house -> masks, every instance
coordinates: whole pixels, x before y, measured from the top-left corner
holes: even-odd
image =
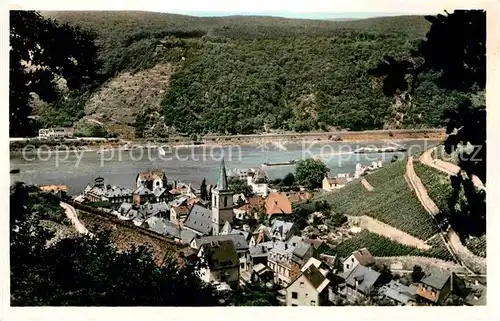
[[[152,191],[158,188],[167,189],[167,178],[164,170],[160,169],[154,169],[156,170],[151,170],[137,174],[136,179],[136,187],[144,186],[148,189]]]
[[[74,128],[45,128],[43,129],[39,129],[39,138],[56,138],[73,137],[75,130]]]
[[[189,212],[189,207],[186,205],[181,205],[179,206],[172,206],[170,209],[170,213],[169,217],[171,222],[177,225],[182,225],[186,219],[187,216]]]
[[[147,219],[151,217],[167,217],[168,210],[168,206],[165,202],[149,204],[140,205],[124,202],[120,206],[117,210],[113,211],[112,214],[116,214],[119,219],[132,222],[138,226],[142,226]]]
[[[301,237],[297,236],[293,236],[287,241],[275,240],[263,243],[261,245],[265,246],[269,249],[268,260],[268,265],[275,273],[275,283],[284,287],[288,285],[292,279],[293,274],[292,269],[297,263],[293,262],[295,252],[295,261],[299,258],[305,257],[312,252],[309,246],[301,241]],[[297,253],[295,251],[298,246]]]
[[[249,245],[254,246],[266,242],[271,241],[272,238],[270,228],[263,225],[261,225],[255,229],[251,234],[249,242]]]
[[[453,272],[436,268],[431,268],[426,272],[424,277],[419,282],[416,294],[417,294],[419,303],[432,305],[436,304],[439,305],[446,301],[447,298],[454,292],[456,292],[463,288],[463,281]]]
[[[276,216],[283,215],[292,215],[292,206],[290,201],[287,197],[285,193],[272,192],[266,197],[265,202],[265,208],[267,216],[278,215]]]
[[[269,191],[267,181],[267,176],[263,171],[259,169],[260,170],[254,170],[253,172],[249,172],[247,177],[246,178],[247,185],[252,189],[253,194],[257,195],[258,196],[266,197],[267,196]]]
[[[222,229],[219,234],[220,235],[236,234],[240,234],[244,236],[245,240],[248,242],[250,239],[250,228],[248,225],[244,225],[243,224],[242,229],[238,229],[231,227],[230,223],[226,221]]]
[[[262,243],[264,244],[254,245],[249,245],[248,259],[247,264],[248,270],[252,269],[255,266],[259,264],[264,264],[262,265],[268,266],[268,256],[270,248],[268,248],[267,243]],[[273,274],[274,276],[274,271]]]
[[[325,177],[322,182],[322,189],[325,191],[330,192],[337,189],[344,187],[348,182],[348,181],[347,177]]]
[[[212,211],[209,209],[199,204],[194,204],[191,208],[184,222],[183,226],[191,230],[199,235],[210,235],[212,231]]]
[[[156,200],[156,196],[153,191],[148,188],[144,185],[140,185],[133,193],[133,202],[138,205],[143,204],[147,202],[153,202]]]
[[[108,203],[110,207],[115,208],[119,207],[121,203],[126,202],[132,202],[132,196],[133,192],[131,189],[118,187],[119,186],[104,185],[104,178],[98,177],[94,181],[94,185],[91,187],[88,183],[82,194],[85,200],[91,202],[103,202]]]
[[[388,284],[381,286],[379,290],[379,294],[385,298],[389,299],[389,300],[396,305],[401,306],[416,305],[416,298],[417,286],[413,285],[408,286],[404,285],[397,281],[391,280]]]
[[[291,278],[293,279],[297,277],[300,273],[301,269],[308,260],[312,257],[313,253],[313,249],[310,245],[300,240],[294,245],[292,242],[292,246],[296,247],[292,253],[291,266]]]
[[[151,216],[145,220],[142,226],[160,234],[171,237],[177,242],[181,244],[189,244],[196,234],[190,230],[180,227],[167,220],[167,219],[155,216]]]
[[[361,249],[353,252],[348,258],[343,261],[343,271],[347,271],[351,270],[360,264],[364,266],[370,266],[374,264],[375,264],[375,260],[371,253],[369,252],[367,248],[363,248]]]
[[[153,190],[153,193],[155,197],[155,201],[158,202],[165,202],[171,200],[173,197],[173,195],[166,189],[162,187],[158,187]]]
[[[262,263],[258,263],[252,267],[252,270],[251,281],[254,282],[268,283],[273,281],[274,272],[268,267],[264,264]]]
[[[239,204],[241,201],[244,205],[247,201],[247,199],[243,193],[241,193],[233,195],[233,204]]]
[[[295,234],[299,232],[299,227],[298,229],[297,225],[292,222],[286,222],[282,220],[275,219],[271,227],[271,237],[281,241],[287,241]]]
[[[190,245],[193,249],[200,249],[204,245],[212,242],[229,241],[233,242],[236,251],[238,256],[239,266],[242,271],[247,270],[247,266],[249,246],[245,239],[244,234],[230,234],[226,235],[218,235],[198,237],[193,238]]]
[[[319,255],[319,260],[325,263],[332,271],[336,272],[342,265],[342,263],[337,255],[331,255],[323,253],[322,253],[320,254]]]
[[[380,273],[376,271],[369,267],[358,264],[352,269],[341,273],[340,276],[346,282],[340,285],[339,288],[338,293],[349,301],[354,303],[356,300],[363,299],[370,295],[371,291],[380,283]]]
[[[200,269],[199,274],[202,280],[208,283],[214,282],[226,283],[233,288],[237,288],[240,276],[239,262],[238,255],[232,240],[225,240],[223,241],[213,241],[202,245],[199,250],[198,256],[207,266]]]
[[[485,306],[486,304],[487,290],[486,286],[483,285],[476,281],[475,284],[471,285],[469,294],[467,296],[465,301],[465,305],[470,306]]]
[[[328,285],[330,281],[326,275],[327,271],[322,271],[314,264],[309,264],[288,286],[286,289],[286,306],[318,306],[327,305],[328,301]]]
[[[259,219],[258,214],[264,206],[265,201],[262,197],[258,196],[251,196],[253,197],[248,197],[245,204],[241,206],[234,209],[233,210],[233,211],[238,219],[242,219],[246,216],[254,215],[254,218]]]
[[[319,255],[324,253],[330,250],[330,248],[324,240],[318,239],[303,239],[303,243],[304,242],[312,246],[314,252],[313,255]]]

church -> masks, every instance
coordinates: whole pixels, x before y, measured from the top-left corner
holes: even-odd
[[[233,224],[234,215],[233,210],[233,193],[229,188],[229,184],[224,159],[222,159],[221,162],[219,175],[217,185],[211,189],[211,209],[207,208],[199,204],[194,204],[191,209],[184,223],[184,227],[191,230],[199,235],[219,235],[225,223]]]

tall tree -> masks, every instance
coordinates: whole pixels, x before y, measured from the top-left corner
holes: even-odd
[[[329,168],[319,159],[307,158],[309,159],[301,160],[297,163],[295,173],[295,177],[298,183],[304,186],[309,189],[313,189],[319,187],[322,181],[325,176],[329,172]]]
[[[209,200],[208,199],[208,192],[206,183],[206,179],[204,178],[201,184],[200,189],[200,198],[205,201]]]
[[[90,84],[96,79],[96,75],[100,65],[97,58],[98,50],[94,41],[96,36],[92,31],[64,24],[58,24],[55,20],[43,18],[37,11],[17,11],[10,11],[10,65],[9,74],[10,78],[9,95],[9,119],[10,123],[9,132],[10,136],[29,136],[33,134],[28,117],[31,112],[30,104],[33,93],[37,94],[41,100],[48,102],[55,101],[60,94],[55,80],[57,76],[65,79],[67,87],[71,89],[81,88]]]

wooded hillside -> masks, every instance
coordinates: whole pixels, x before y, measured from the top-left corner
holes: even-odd
[[[391,128],[443,127],[442,112],[454,107],[465,98],[465,94],[439,89],[432,81],[436,74],[425,74],[422,78],[411,106],[400,111],[399,101],[384,96],[379,82],[367,74],[367,70],[375,65],[384,54],[399,57],[407,55],[424,36],[430,26],[422,16],[406,16],[345,21],[329,21],[242,16],[207,18],[144,12],[43,12],[44,16],[94,29],[97,34],[103,68],[93,93],[79,93],[61,103],[45,107],[41,112],[44,125],[70,125],[84,116],[102,121],[108,129],[117,123],[136,130],[136,136],[166,136],[172,131],[188,134],[198,133],[246,134],[272,130],[305,131],[318,129],[345,128],[355,130]],[[144,83],[135,84],[131,91],[126,82],[116,82],[117,76],[124,72],[135,73],[145,71]],[[147,76],[148,70],[158,64],[165,65],[170,81],[151,81]],[[147,89],[156,93],[156,98],[146,102],[129,97]],[[109,85],[121,94],[108,98]],[[110,112],[109,104],[122,106]]]

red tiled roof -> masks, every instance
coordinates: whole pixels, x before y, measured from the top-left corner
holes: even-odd
[[[268,195],[265,201],[266,212],[268,215],[279,214],[292,214],[292,207],[290,201],[284,193],[273,192]]]
[[[158,177],[162,178],[164,174],[164,170],[153,170],[151,171],[143,172],[139,174],[142,177],[148,181],[151,181],[157,178]]]
[[[372,255],[368,250],[367,248],[363,248],[361,249],[356,251],[352,253],[356,259],[361,265],[366,266],[370,265],[375,263],[375,260]]]

